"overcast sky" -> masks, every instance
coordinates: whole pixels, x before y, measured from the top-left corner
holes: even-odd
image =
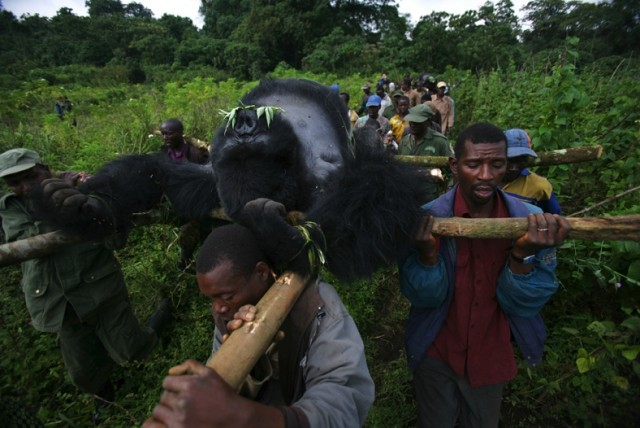
[[[421,16],[428,15],[433,11],[443,11],[452,14],[460,14],[468,10],[477,10],[486,0],[399,0],[398,4],[400,13],[411,15],[411,21],[415,24]],[[60,8],[65,7],[72,9],[75,15],[86,16],[87,12],[85,5],[85,0],[0,0],[5,8],[19,18],[23,14],[37,14],[48,17],[54,16]],[[136,0],[136,2],[142,4],[153,12],[155,18],[159,18],[165,13],[178,16],[185,16],[191,18],[195,25],[201,29],[203,23],[202,18],[197,14],[201,1],[197,0]],[[522,16],[520,9],[530,0],[512,0],[516,14]],[[124,4],[130,3],[126,0],[120,0]],[[494,0],[495,5],[498,0]]]

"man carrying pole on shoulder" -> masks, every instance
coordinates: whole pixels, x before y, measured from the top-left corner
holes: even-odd
[[[561,216],[541,212],[539,208],[523,203],[501,191],[499,187],[507,166],[507,146],[504,132],[492,125],[481,123],[466,128],[458,137],[450,166],[457,183],[450,191],[424,206],[426,215],[416,235],[414,251],[399,264],[401,290],[412,304],[405,338],[409,365],[413,373],[418,411],[418,427],[454,426],[457,418],[463,426],[480,427],[498,427],[503,385],[516,376],[517,368],[511,341],[512,335],[528,362],[534,366],[541,360],[546,333],[540,313],[543,306],[559,287],[554,272],[556,265],[556,246],[561,245],[570,230],[569,222]],[[477,239],[434,237],[431,232],[435,217],[455,217],[478,218],[528,217],[527,233],[517,239]]]
[[[374,385],[367,367],[362,340],[356,326],[333,287],[317,277],[311,279],[282,325],[283,338],[269,348],[247,376],[238,393],[223,379],[225,375],[191,359],[173,368],[163,382],[163,393],[150,418],[144,424],[144,428],[177,427],[298,427],[337,428],[362,426],[374,398]],[[254,233],[244,226],[233,224],[215,228],[204,243],[197,258],[197,280],[201,293],[210,298],[215,327],[212,357],[222,351],[221,346],[228,334],[241,328],[244,324],[255,322],[254,336],[259,334],[259,311],[255,306],[274,284],[274,273],[271,258],[264,253]],[[237,362],[246,355],[236,355]],[[239,352],[250,353],[246,347]]]

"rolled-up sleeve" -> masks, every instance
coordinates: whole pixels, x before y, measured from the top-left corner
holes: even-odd
[[[432,308],[439,307],[446,299],[448,287],[448,278],[442,257],[438,257],[438,262],[433,266],[424,265],[419,259],[417,251],[412,251],[410,255],[399,265],[400,288],[402,293],[409,301],[414,306],[418,308]]]
[[[536,253],[533,271],[527,274],[513,274],[507,264],[500,274],[496,295],[502,310],[508,315],[515,315],[523,317],[531,317],[537,314],[552,296],[556,293],[558,286],[555,270],[557,264],[555,247],[545,249]]]

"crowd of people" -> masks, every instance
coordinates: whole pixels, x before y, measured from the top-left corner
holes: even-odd
[[[539,312],[556,291],[556,250],[570,231],[549,181],[528,170],[529,161],[537,156],[526,131],[515,128],[504,131],[487,123],[471,125],[459,133],[453,147],[448,138],[454,125],[454,104],[447,83],[429,76],[414,82],[405,78],[396,90],[394,82],[380,80],[373,93],[369,84],[362,85],[363,95],[358,112],[348,109],[352,128],[372,127],[390,152],[400,155],[448,157],[452,180],[448,184],[437,172],[426,175],[430,193],[411,253],[398,262],[400,290],[411,304],[405,336],[406,351],[417,403],[417,427],[465,426],[497,428],[504,384],[516,377],[517,365],[511,342],[513,337],[528,364],[535,365],[542,359],[545,327]],[[374,384],[367,367],[363,342],[357,328],[333,287],[316,275],[283,324],[284,337],[260,359],[238,392],[231,389],[213,369],[191,359],[171,369],[163,384],[162,395],[145,428],[217,426],[330,427],[362,427],[374,398]],[[139,323],[131,308],[122,272],[112,250],[124,242],[116,236],[106,242],[77,244],[59,252],[22,263],[25,300],[35,329],[58,334],[62,357],[74,385],[98,398],[94,421],[99,424],[101,404],[112,402],[116,396],[109,378],[113,365],[149,357],[158,339],[158,334],[171,317],[170,303],[163,301],[146,324]],[[256,304],[273,284],[276,271],[250,229],[234,224],[217,227],[203,234],[199,223],[189,229],[198,231],[195,238],[181,240],[183,262],[188,264],[198,244],[208,234],[197,254],[196,278],[201,293],[210,299],[215,328],[212,338],[214,355],[231,332],[256,319]],[[34,218],[31,192],[56,175],[73,187],[88,178],[85,173],[53,173],[36,152],[19,147],[0,154],[0,176],[8,189],[0,199],[0,215],[7,243],[50,231],[47,225]],[[525,217],[529,223],[525,234],[517,239],[478,239],[438,237],[431,233],[435,216],[479,218]],[[183,124],[176,118],[161,123],[162,151],[173,162],[208,163],[208,152],[185,139]],[[341,93],[342,100],[349,106],[349,94]]]
[[[355,112],[359,117],[352,127],[369,126],[377,130],[381,137],[386,137],[389,131],[386,121],[377,118],[380,116],[389,120],[395,118],[392,133],[385,140],[386,145],[393,146],[392,151],[397,151],[403,137],[410,133],[409,122],[403,119],[407,112],[407,108],[413,108],[420,105],[428,106],[433,112],[430,125],[438,132],[448,137],[453,129],[455,117],[455,103],[451,95],[450,85],[444,81],[437,81],[433,75],[426,75],[413,79],[406,75],[398,86],[383,74],[375,87],[375,92],[372,92],[372,86],[368,83],[363,84],[361,88],[363,92],[359,109]],[[348,106],[349,94],[341,93],[347,97],[346,101]],[[349,106],[351,115],[353,110]]]

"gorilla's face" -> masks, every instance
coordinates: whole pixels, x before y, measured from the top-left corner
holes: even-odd
[[[236,114],[235,122],[232,127],[222,128],[218,131],[212,151],[214,159],[219,162],[225,160],[240,160],[257,156],[269,157],[274,155],[289,156],[296,151],[296,144],[295,135],[288,124],[276,116],[268,126],[264,116],[258,117],[256,111],[252,109],[240,109]]]

